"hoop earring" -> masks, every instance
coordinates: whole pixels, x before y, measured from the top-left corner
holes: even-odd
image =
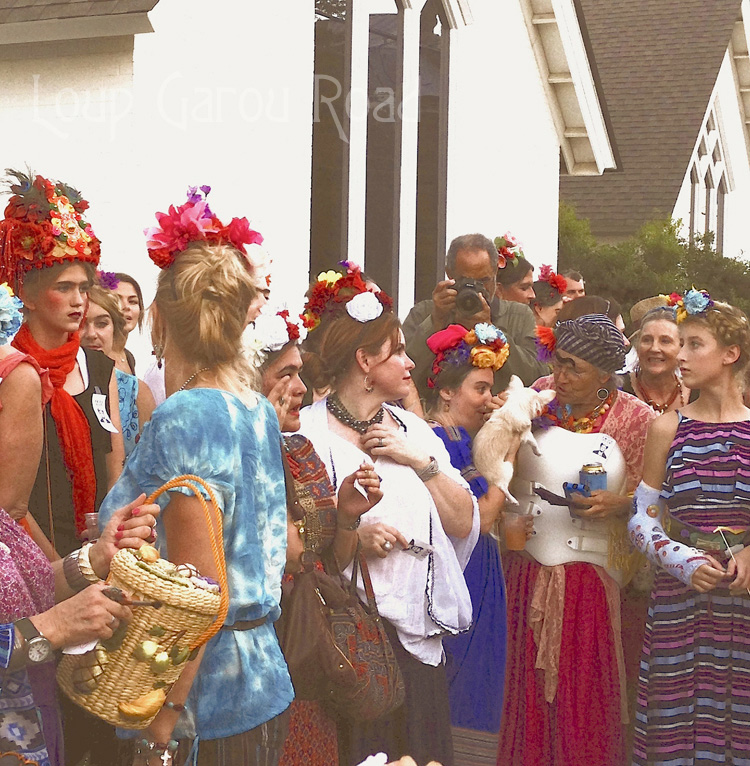
[[[365,392],[368,393],[372,393],[374,390],[374,386],[371,385],[369,380],[369,376],[366,375],[363,382]]]
[[[602,402],[606,400],[610,395],[610,391],[603,387],[598,389],[596,394],[598,399]]]

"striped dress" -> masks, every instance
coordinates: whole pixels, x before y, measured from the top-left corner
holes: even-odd
[[[655,579],[642,655],[632,764],[643,766],[691,766],[715,763],[750,766],[750,595],[731,596],[726,585],[702,595],[661,569]],[[672,517],[710,533],[718,526],[750,529],[750,422],[710,423],[695,421],[680,415],[679,425],[668,456],[667,469],[662,495]]]

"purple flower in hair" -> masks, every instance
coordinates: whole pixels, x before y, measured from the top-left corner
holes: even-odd
[[[199,187],[193,186],[188,188],[187,199],[188,203],[196,204],[206,199],[211,190],[211,186],[207,185],[203,185]],[[213,214],[207,204],[203,214],[203,218],[212,218]]]
[[[97,271],[97,277],[100,285],[104,288],[111,291],[115,290],[118,286],[120,281],[114,272]]]

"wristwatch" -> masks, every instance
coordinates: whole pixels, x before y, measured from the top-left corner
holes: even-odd
[[[49,640],[40,633],[28,618],[23,618],[14,623],[15,629],[19,631],[24,640],[26,654],[29,662],[33,664],[40,664],[49,661],[53,655],[53,650]]]

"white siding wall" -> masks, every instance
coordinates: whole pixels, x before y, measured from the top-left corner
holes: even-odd
[[[103,243],[103,268],[131,272],[141,283],[150,300],[157,271],[145,253],[142,229],[154,223],[153,213],[183,199],[187,185],[212,184],[211,206],[222,219],[245,215],[264,235],[278,275],[275,286],[282,295],[299,296],[308,282],[313,41],[313,0],[287,0],[283,4],[260,0],[211,0],[161,0],[149,17],[156,33],[136,36],[134,51],[129,40],[111,39],[85,44],[71,42],[0,49],[0,123],[3,127],[0,168],[28,164],[41,173],[66,180],[82,189],[91,202],[90,221]],[[145,362],[148,348],[145,340],[133,347]]]
[[[750,171],[748,149],[735,80],[729,57],[725,56],[714,92],[715,113],[718,119],[724,158],[731,182],[725,205],[724,255],[746,259],[750,258]],[[690,217],[690,204],[691,194],[690,167],[688,167],[672,216],[683,221],[683,234],[687,239]],[[698,231],[702,232],[705,226],[705,191],[702,184],[698,191],[698,214],[696,218]]]
[[[473,25],[453,31],[450,106],[447,217],[447,241],[460,234],[479,231],[493,238],[509,230],[522,242],[526,256],[536,265],[557,263],[557,229],[559,190],[559,143],[519,3],[493,0],[472,0]]]

